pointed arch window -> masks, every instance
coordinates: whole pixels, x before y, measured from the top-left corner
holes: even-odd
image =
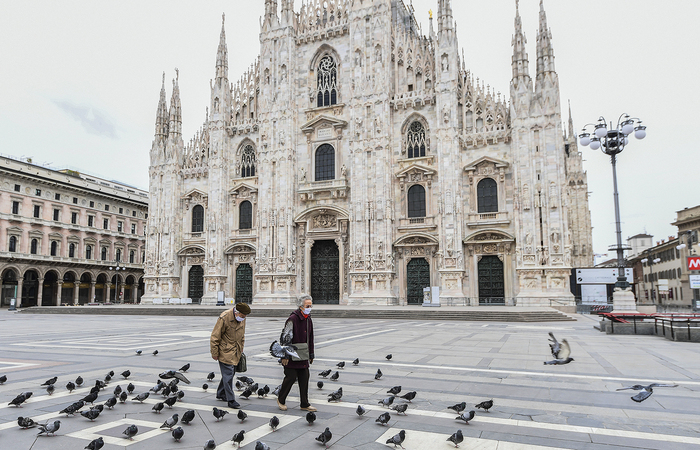
[[[325,55],[321,60],[318,67],[317,76],[317,106],[320,107],[329,106],[337,104],[337,64],[331,56]]]
[[[496,181],[491,178],[484,178],[478,183],[477,188],[478,212],[481,213],[489,213],[498,212],[498,200],[497,185]]]
[[[37,239],[33,239],[31,240],[30,253],[33,254],[37,254],[38,248],[38,241]]]
[[[426,135],[425,128],[422,123],[418,121],[414,121],[410,126],[406,136],[408,158],[417,158],[426,156]]]
[[[426,217],[426,199],[425,188],[421,185],[413,185],[408,191],[408,218],[415,218]]]
[[[324,144],[317,149],[315,157],[315,181],[335,180],[335,150],[330,144]]]
[[[192,233],[198,233],[203,232],[204,218],[204,209],[201,205],[197,205],[193,207],[192,214]]]
[[[241,177],[251,177],[255,176],[256,172],[256,159],[255,150],[252,145],[248,144],[244,148],[242,152],[241,161]]]
[[[240,204],[239,209],[239,229],[252,229],[252,203],[249,201],[245,201]]]
[[[17,242],[17,237],[15,236],[11,236],[9,239],[9,252],[16,252]]]

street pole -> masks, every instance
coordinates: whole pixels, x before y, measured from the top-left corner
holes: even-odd
[[[618,280],[615,286],[622,289],[626,289],[630,286],[625,275],[625,267],[624,250],[622,244],[621,222],[620,215],[619,196],[616,171],[616,154],[612,154],[611,157],[613,177],[614,193],[615,221],[616,220],[617,255],[618,275]]]

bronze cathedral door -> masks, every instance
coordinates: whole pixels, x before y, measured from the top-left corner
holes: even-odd
[[[315,242],[311,251],[311,293],[314,303],[323,304],[339,304],[340,296],[340,279],[339,272],[340,268],[339,253],[338,245],[332,240],[321,240]]]

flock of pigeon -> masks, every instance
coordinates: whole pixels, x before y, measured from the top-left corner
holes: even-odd
[[[162,395],[163,401],[156,402],[151,411],[160,414],[166,407],[170,409],[186,395],[178,386],[180,382],[191,384],[184,374],[191,368],[189,363],[177,370],[170,370],[160,373],[156,385],[149,390],[134,395],[135,387],[130,381],[125,390],[119,384],[114,388],[113,393],[103,404],[95,404],[100,393],[115,376],[114,371],[110,371],[102,380],[98,379],[87,395],[59,412],[67,417],[72,417],[77,413],[91,421],[95,421],[105,408],[112,409],[119,403],[125,403],[132,396],[131,401],[142,403],[152,395]],[[387,391],[388,396],[377,403],[383,407],[388,408],[398,415],[406,415],[409,405],[417,396],[416,390],[400,395],[403,386],[395,386]],[[187,410],[181,417],[176,413],[164,421],[160,428],[169,430],[174,440],[179,442],[185,434],[184,430],[179,424],[190,425],[196,417],[195,410]],[[560,343],[550,331],[549,346],[555,360],[545,361],[544,365],[562,365],[572,363],[571,348],[565,338]],[[240,397],[247,399],[256,394],[258,398],[265,398],[270,392],[269,386],[260,386],[250,377],[238,376],[235,385]],[[61,420],[38,424],[32,418],[19,416],[18,426],[23,429],[38,427],[39,435],[54,436],[61,426]],[[278,359],[296,355],[296,349],[291,342],[291,337],[283,332],[280,342],[275,341],[270,347],[270,353]],[[635,385],[618,389],[641,391],[630,398],[636,402],[642,402],[651,396],[655,387],[677,387],[678,385],[653,383],[649,385]],[[473,410],[466,412],[468,403],[463,402],[447,407],[458,415],[455,419],[468,425],[477,413]],[[341,361],[336,366],[338,370],[327,369],[319,373],[319,377],[336,382],[340,379],[340,370],[345,369],[345,362]],[[10,406],[21,407],[34,393],[27,391],[19,394],[9,402]],[[402,448],[406,437],[406,431],[402,430],[385,442]],[[333,436],[331,430],[327,427],[315,440],[327,447]],[[41,384],[50,396],[55,392],[58,377],[54,377]],[[140,432],[136,424],[132,424],[123,431],[124,438],[131,440]],[[340,402],[343,396],[343,387],[327,394],[328,402]],[[446,439],[457,447],[465,439],[460,429]],[[85,383],[80,375],[75,381],[70,381],[64,386],[70,393]],[[100,437],[88,443],[85,449],[98,450],[104,446],[104,439]],[[230,439],[235,447],[239,447],[245,438],[245,430],[241,430]],[[391,419],[390,412],[384,412],[374,421],[384,427]],[[474,406],[487,412],[495,405],[491,398]],[[217,421],[222,421],[229,411],[213,407],[213,415]],[[281,422],[277,416],[273,416],[268,423],[272,431],[276,431]],[[316,421],[316,413],[308,412],[305,419],[310,426]],[[369,411],[361,405],[357,405],[356,415],[361,418]],[[255,450],[270,450],[269,445],[257,440]],[[217,445],[213,439],[205,443],[204,450],[214,450]],[[242,424],[248,416],[241,408],[236,414]],[[132,374],[128,369],[119,374],[126,382]],[[380,380],[383,374],[379,368],[374,376],[375,380]],[[216,377],[212,371],[206,376],[209,383]],[[272,395],[278,395],[281,385],[272,390]],[[0,377],[0,384],[7,383],[7,376]],[[322,390],[325,382],[317,381],[317,387]],[[351,365],[358,366],[361,362],[356,358]],[[209,385],[205,382],[201,387],[206,391]],[[397,398],[406,402],[394,404]],[[393,355],[389,354],[385,358],[390,361]],[[143,351],[137,350],[137,355],[141,355]],[[153,356],[159,354],[155,349]],[[89,403],[90,409],[84,409]]]

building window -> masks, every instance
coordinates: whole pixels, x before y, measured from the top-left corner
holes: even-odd
[[[37,254],[38,248],[38,240],[36,239],[32,239],[31,242],[30,249],[30,253],[33,254]]]
[[[250,201],[245,201],[240,204],[239,211],[239,229],[252,229],[252,205]]]
[[[413,218],[426,217],[426,199],[425,190],[422,185],[413,185],[408,191],[408,217]]]
[[[92,259],[92,247],[91,245],[87,245],[86,247],[86,251],[85,256],[87,260]]]
[[[497,185],[496,181],[490,178],[485,178],[480,181],[477,186],[478,208],[478,213],[492,213],[498,211],[498,202]]]
[[[15,184],[14,187],[14,191],[16,192],[20,192],[21,186],[19,184]]]
[[[17,242],[17,237],[15,236],[11,236],[9,240],[9,252],[16,252]]]
[[[331,56],[326,55],[322,58],[319,64],[317,75],[317,106],[320,107],[334,105],[337,103],[337,65]]]
[[[255,168],[256,160],[255,151],[252,145],[249,144],[244,147],[241,158],[241,177],[251,177],[255,176]]]
[[[77,224],[78,213],[76,212],[72,212],[71,215],[71,223],[73,224]]]
[[[110,207],[110,206],[106,204],[104,207],[105,209],[105,211],[109,211]]]
[[[200,205],[195,205],[192,211],[192,232],[194,233],[203,232],[204,216],[204,208]]]
[[[107,259],[107,248],[105,247],[101,247],[101,259],[102,261],[106,261]]]
[[[407,150],[408,158],[424,157],[426,154],[426,135],[424,126],[418,121],[414,121],[409,128],[407,135]]]
[[[75,250],[76,246],[74,243],[70,243],[69,246],[69,255],[68,255],[70,258],[74,258],[75,256]]]
[[[136,211],[134,211],[136,210],[132,211],[132,217],[136,217]]]
[[[78,199],[77,197],[73,197],[72,200],[73,204],[78,204]]]
[[[61,198],[61,194],[59,193],[55,193],[55,200],[60,200]]]
[[[41,196],[41,191],[42,193],[41,189],[36,189],[35,191],[35,195],[37,196]]]
[[[12,206],[12,214],[19,214],[19,202],[17,201],[13,201]]]
[[[94,225],[94,216],[88,216],[88,225],[89,227],[93,227]]]
[[[123,214],[123,208],[120,207],[119,210],[119,214]]]
[[[146,262],[145,261],[145,252],[142,252],[141,264],[142,263]]]
[[[117,230],[118,232],[122,232],[123,230],[123,223],[122,221],[118,221],[117,226]]]
[[[40,206],[38,205],[34,205],[33,213],[33,217],[36,218],[40,218]]]
[[[317,149],[315,159],[315,181],[335,180],[335,152],[333,147],[328,144],[323,144]]]
[[[94,201],[90,201],[89,203],[89,207],[92,208],[94,208]]]
[[[58,250],[58,242],[54,241],[52,241],[51,244],[50,252],[51,256],[57,256]]]
[[[135,251],[133,250],[131,250],[129,254],[129,263],[133,264],[135,260]]]
[[[109,219],[105,218],[103,220],[103,229],[108,230],[109,228]]]
[[[116,248],[116,256],[115,258],[117,262],[120,262],[122,257],[122,250],[118,248],[117,250]]]
[[[132,234],[136,234],[137,230],[136,228],[136,224],[134,223],[132,223],[131,226],[131,232]]]
[[[55,221],[59,221],[60,219],[60,210],[58,209],[54,209],[53,212],[53,220]]]

